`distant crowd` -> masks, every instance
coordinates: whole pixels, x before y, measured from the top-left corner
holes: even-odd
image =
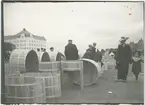
[[[123,81],[125,83],[127,79],[128,72],[129,66],[129,64],[132,64],[132,71],[135,76],[136,80],[138,80],[138,76],[141,71],[141,62],[143,62],[143,59],[141,59],[141,55],[140,51],[135,51],[134,55],[133,53],[132,55],[132,51],[129,45],[127,43],[126,45],[126,40],[128,40],[128,37],[121,37],[120,42],[120,44],[118,46],[117,53],[115,55],[116,64],[116,68],[118,71],[117,76],[117,80],[119,81]],[[97,43],[93,43],[92,45],[90,44],[86,50],[86,51],[82,58],[85,58],[93,60],[98,63],[101,65],[99,66],[103,66],[102,57],[102,52],[97,49],[96,48]],[[64,55],[60,53],[59,53],[62,58],[68,60],[78,60],[79,58],[78,50],[76,45],[75,44],[74,45],[72,40],[68,40],[68,44],[65,47]],[[53,55],[54,49],[52,46],[50,49],[50,55],[51,61],[55,61],[56,57],[55,59],[54,53]],[[109,52],[108,50],[107,52]]]

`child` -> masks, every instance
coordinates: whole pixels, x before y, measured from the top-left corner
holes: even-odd
[[[132,63],[131,61],[132,65],[132,71],[135,76],[136,80],[138,80],[138,76],[141,71],[141,62],[143,62],[143,61],[140,56],[141,56],[141,53],[138,51],[136,51],[133,58],[132,59]]]

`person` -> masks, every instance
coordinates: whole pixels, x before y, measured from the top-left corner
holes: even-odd
[[[108,69],[108,62],[109,54],[110,50],[108,49],[107,48],[104,54],[104,70],[107,71]]]
[[[77,60],[79,58],[78,51],[78,50],[75,44],[72,43],[72,40],[68,40],[68,44],[65,46],[65,50],[64,53],[67,61],[68,60]],[[63,73],[67,73],[67,74],[69,78],[69,83],[73,84],[71,83],[73,83],[75,73],[73,72],[66,71]]]
[[[65,60],[65,56],[60,52],[57,53],[56,61],[58,61]]]
[[[92,48],[93,46],[93,51],[96,52],[96,45],[97,45],[94,41]]]
[[[118,66],[117,69],[118,67],[117,78],[120,82],[120,80],[123,80],[124,84],[126,82],[128,73],[129,65],[129,64],[131,61],[131,50],[130,46],[126,44],[126,40],[128,40],[128,36],[127,38],[125,37],[121,37],[120,44],[118,47],[117,58],[116,60],[118,61],[116,61]]]
[[[83,56],[83,58],[92,59],[93,59],[92,52],[93,51],[89,49],[88,48]]]
[[[54,47],[51,47],[50,50],[49,54],[50,56],[50,61],[53,61],[51,62],[56,61],[57,52],[55,50],[54,52]]]
[[[69,40],[67,45],[65,47],[65,53],[64,51],[66,58],[66,60],[77,60],[79,58],[78,54],[78,50],[75,44],[72,43],[72,40]]]
[[[132,62],[131,60],[132,67],[132,71],[135,76],[136,80],[138,80],[138,76],[141,71],[141,64],[143,61],[141,58],[141,53],[138,51],[136,51],[134,55],[134,57],[132,57]]]

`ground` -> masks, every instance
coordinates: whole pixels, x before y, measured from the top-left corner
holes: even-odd
[[[115,82],[117,70],[108,70],[103,73],[103,76],[98,79],[96,84],[89,86],[87,86],[85,87],[83,92],[80,91],[80,86],[76,85],[72,85],[68,80],[69,80],[67,76],[65,76],[65,84],[63,84],[62,92],[62,96],[60,98],[56,99],[47,100],[47,102],[62,103],[143,103],[144,101],[143,94],[144,96],[144,88],[143,86],[144,82],[144,77],[143,72],[141,75],[140,73],[139,82],[135,81],[134,75],[131,72],[131,70],[129,70],[128,79],[127,78],[127,83],[119,82]],[[113,93],[108,93],[110,91]]]
[[[64,75],[64,84],[62,85],[62,89],[61,93],[62,93],[61,97],[56,99],[51,99],[47,100],[47,103],[143,103],[144,101],[144,96],[143,98],[144,92],[144,86],[143,88],[144,82],[144,76],[142,72],[140,75],[139,80],[140,81],[136,82],[134,76],[131,71],[131,69],[130,67],[127,82],[127,83],[118,82],[114,81],[116,80],[117,70],[113,69],[109,69],[109,70],[104,72],[102,77],[101,77],[97,80],[96,84],[89,86],[84,87],[83,93],[82,90],[81,92],[80,86],[72,84],[70,82],[67,75]],[[113,93],[108,93],[110,91]]]

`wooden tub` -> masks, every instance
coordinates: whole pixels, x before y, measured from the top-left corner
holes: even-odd
[[[53,98],[57,98],[61,96],[61,87],[60,78],[60,74],[59,74],[55,72],[43,72],[39,73],[25,73],[22,75],[26,78],[32,78],[39,79],[43,79],[45,83],[44,87],[45,89],[45,94],[47,99]]]
[[[97,79],[100,77],[101,73],[101,68],[99,64],[92,60],[88,59],[81,59],[79,60],[83,61],[83,77],[84,85],[87,85],[85,86],[90,85],[91,85],[95,83],[96,83]],[[75,73],[75,81],[74,79],[75,82],[73,83],[80,85],[80,78],[79,80],[80,77],[78,73]]]
[[[40,80],[36,80],[32,78],[16,77],[7,77],[5,78],[7,82],[6,81],[5,88],[5,93],[6,103],[44,103],[46,102],[45,97],[44,82],[45,81],[38,79]]]

